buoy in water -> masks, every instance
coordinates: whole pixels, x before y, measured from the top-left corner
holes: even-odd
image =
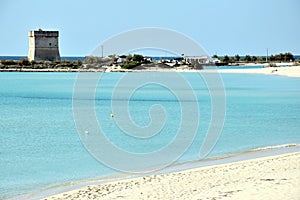
[[[114,114],[110,114],[110,117],[113,118],[114,118]]]
[[[89,134],[89,131],[86,130],[84,133],[87,134]]]

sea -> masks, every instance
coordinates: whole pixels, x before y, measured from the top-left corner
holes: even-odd
[[[75,61],[79,60],[84,61],[84,58],[86,57],[80,56],[63,56],[62,55],[61,60],[71,61]],[[0,60],[18,60],[27,59],[27,56],[0,56]]]
[[[109,141],[115,146],[122,150],[139,154],[159,151],[174,141],[180,127],[184,127],[182,131],[191,141],[189,146],[170,165],[175,165],[198,161],[202,159],[217,159],[225,156],[263,149],[279,147],[286,147],[300,144],[300,79],[274,75],[250,74],[221,74],[220,78],[224,92],[225,108],[225,120],[219,136],[215,136],[216,142],[209,153],[205,158],[199,158],[199,152],[210,127],[219,122],[212,122],[213,94],[214,87],[208,87],[207,83],[201,74],[192,72],[179,73],[180,77],[188,84],[182,84],[177,79],[173,79],[164,73],[155,72],[150,74],[161,81],[168,78],[169,82],[160,83],[153,81],[143,85],[141,80],[145,80],[151,75],[142,72],[130,73],[134,81],[129,84],[121,84],[124,78],[128,73],[99,73],[99,80],[94,87],[94,99],[79,99],[85,102],[93,101],[94,108],[93,112],[98,122]],[[48,190],[55,191],[91,181],[111,178],[124,174],[107,163],[95,158],[87,147],[86,142],[78,131],[78,122],[74,118],[74,107],[73,96],[80,73],[28,72],[0,72],[0,199],[38,199],[39,193],[47,194]],[[155,119],[163,121],[163,127],[155,134],[145,138],[131,137],[118,126],[131,123],[140,127],[148,128]],[[116,100],[118,108],[131,114],[129,118],[123,118],[115,113],[113,107]],[[99,144],[98,151],[113,159],[115,155]],[[192,91],[192,96],[187,95],[182,98],[177,97],[178,91],[184,94]],[[186,117],[181,109],[187,109],[194,118]],[[196,123],[195,135],[191,138],[190,132],[195,127],[189,127]],[[119,162],[132,162],[125,157]],[[132,94],[127,98],[123,97],[124,94]],[[87,128],[86,135],[92,134]],[[120,98],[115,92],[122,94]],[[196,105],[194,110],[189,109]],[[87,127],[93,126],[87,123]],[[141,130],[141,135],[145,136]]]

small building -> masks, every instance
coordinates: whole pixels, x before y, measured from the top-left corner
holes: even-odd
[[[128,56],[125,55],[121,55],[117,57],[117,63],[124,63],[126,61],[126,57]]]
[[[203,69],[203,67],[205,64],[209,64],[210,62],[210,58],[207,56],[186,56],[185,55],[184,60],[186,63],[190,63],[194,68],[199,69]]]
[[[57,31],[44,31],[41,29],[37,30],[39,31],[29,31],[28,35],[29,37],[29,48],[28,59],[29,61],[36,60],[46,60],[51,61],[60,60],[59,46],[58,43],[59,32]]]

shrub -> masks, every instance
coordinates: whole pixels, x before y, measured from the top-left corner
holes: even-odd
[[[26,66],[30,65],[30,61],[29,63],[28,59],[23,59],[19,61],[19,65],[22,66]]]
[[[143,56],[138,54],[134,54],[132,58],[133,61],[142,62],[144,58]]]
[[[130,54],[126,56],[126,62],[129,63],[132,61],[132,55]]]
[[[141,63],[136,61],[130,61],[132,62],[127,63],[129,64],[121,65],[122,68],[127,69],[131,69],[136,67],[140,65],[141,65]]]
[[[4,65],[17,65],[18,63],[16,61],[12,60],[3,60],[0,62]]]
[[[81,66],[82,64],[82,62],[79,58],[77,61],[77,66]]]
[[[86,56],[84,59],[84,63],[89,64],[98,63],[102,60],[98,57],[92,56]]]

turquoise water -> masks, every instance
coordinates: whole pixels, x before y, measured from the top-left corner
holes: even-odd
[[[76,131],[75,124],[73,119],[72,100],[73,88],[77,73],[0,73],[0,195],[0,199],[22,194],[30,193],[43,188],[79,180],[92,179],[106,175],[117,173],[94,159],[84,147]],[[226,118],[223,131],[215,147],[208,157],[222,156],[226,154],[246,151],[255,148],[300,142],[300,79],[280,76],[240,74],[223,74],[222,78],[226,89]],[[136,91],[129,103],[130,112],[135,123],[141,126],[145,126],[151,122],[147,113],[152,104],[160,104],[164,107],[167,114],[167,121],[161,133],[149,140],[136,140],[121,134],[113,119],[109,117],[111,112],[111,96],[115,85],[124,73],[104,73],[99,84],[96,95],[96,112],[97,118],[102,124],[111,142],[123,149],[140,153],[153,151],[164,146],[174,137],[180,123],[180,112],[179,103],[174,95],[163,87],[152,85],[146,86]],[[200,110],[200,119],[198,132],[191,146],[177,162],[182,162],[199,159],[198,155],[200,147],[209,125],[210,119],[211,100],[204,81],[200,79],[198,73],[181,73],[191,85],[197,97]],[[137,73],[138,76],[147,76],[147,73]],[[164,73],[156,73],[157,76],[164,76]],[[123,92],[128,91],[128,87],[124,87]],[[118,99],[126,103],[127,99]]]

